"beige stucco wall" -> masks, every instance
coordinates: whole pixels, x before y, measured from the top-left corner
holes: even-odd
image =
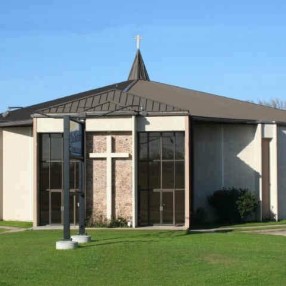
[[[286,128],[285,126],[281,126],[279,127],[278,128],[278,157],[277,155],[278,163],[278,219],[286,219]]]
[[[186,126],[185,116],[155,116],[153,117],[138,117],[137,124],[137,131],[144,131],[148,132],[155,131],[185,131],[185,124]]]
[[[277,137],[277,125],[273,123],[272,128],[272,132],[273,136],[271,141],[270,142],[270,207],[275,219],[278,220],[278,170],[277,165],[278,167],[277,146],[278,142]]]
[[[9,220],[32,221],[33,213],[33,197],[32,199],[33,191],[33,146],[32,127],[16,127],[14,128],[7,128],[3,129],[3,197],[3,220]]]
[[[3,132],[1,128],[0,129],[0,220],[4,219],[3,218],[3,145]]]
[[[36,122],[35,127],[36,125],[36,131],[39,133],[63,133],[63,119],[59,118],[35,118]]]
[[[261,129],[255,125],[231,124],[219,124],[195,123],[193,127],[194,132],[193,135],[194,153],[193,157],[194,179],[193,200],[194,211],[200,207],[204,208],[207,212],[210,220],[214,219],[212,209],[208,204],[207,198],[215,191],[223,187],[230,187],[247,188],[256,194],[257,198],[260,198],[261,166]]]

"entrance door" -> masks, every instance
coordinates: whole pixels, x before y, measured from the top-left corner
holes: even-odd
[[[63,204],[62,195],[62,191],[58,190],[59,191],[42,191],[40,201],[40,225],[44,225],[61,224],[63,223],[63,217],[62,208]],[[70,205],[69,209],[70,217],[70,224],[78,224],[78,194],[75,192],[70,192]]]
[[[62,193],[60,192],[50,192],[50,224],[61,224],[62,220],[61,203],[62,199],[61,198]]]
[[[150,222],[152,225],[155,224],[161,225],[164,224],[170,224],[170,225],[174,224],[174,214],[173,197],[174,191],[168,191],[156,190],[152,192],[151,191],[150,200]]]
[[[161,224],[174,224],[174,215],[173,209],[174,211],[173,204],[173,196],[174,192],[172,191],[162,191],[161,194]]]

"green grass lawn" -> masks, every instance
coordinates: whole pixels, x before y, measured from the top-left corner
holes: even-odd
[[[32,226],[32,222],[28,222],[16,221],[1,221],[0,219],[0,226],[9,226],[14,227],[27,228],[31,228]]]
[[[100,230],[88,231],[92,236],[93,241],[74,250],[62,251],[55,249],[55,243],[63,236],[61,231],[29,231],[5,234],[0,235],[0,285],[114,285],[268,285],[286,285],[286,237],[243,233],[239,232],[195,234],[187,234],[182,231],[107,230]]]

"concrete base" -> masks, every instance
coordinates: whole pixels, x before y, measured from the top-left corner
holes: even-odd
[[[65,250],[74,249],[78,247],[78,243],[74,241],[70,240],[60,240],[62,241],[57,241],[56,244],[56,249],[59,250]]]
[[[91,236],[89,235],[72,235],[71,237],[72,241],[79,243],[87,243],[91,241]]]

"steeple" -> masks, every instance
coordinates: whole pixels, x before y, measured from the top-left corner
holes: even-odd
[[[129,74],[128,80],[143,80],[150,81],[149,76],[142,57],[140,50],[140,40],[142,39],[138,34],[135,38],[136,40],[137,50],[136,55]]]

